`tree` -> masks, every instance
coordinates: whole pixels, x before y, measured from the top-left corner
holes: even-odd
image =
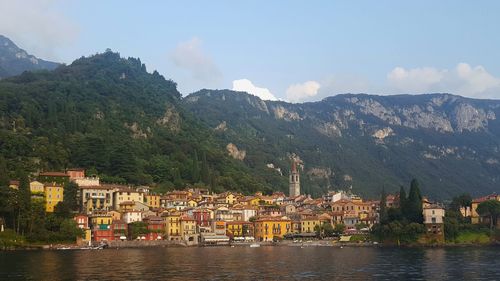
[[[388,219],[387,223],[389,222],[396,221],[400,221],[404,220],[404,217],[400,208],[396,208],[392,207],[393,208],[388,208],[387,211]]]
[[[18,192],[17,217],[16,222],[17,220],[16,232],[23,235],[27,229],[29,225],[30,221],[29,222],[30,217],[31,205],[31,197],[30,184],[29,179],[26,173],[20,172],[20,180]]]
[[[0,156],[0,188],[4,187],[8,187],[9,181],[9,175],[5,158],[1,155]]]
[[[341,224],[336,224],[334,228],[335,233],[341,234],[345,231],[345,227],[346,228],[344,224],[340,223]]]
[[[406,204],[407,212],[405,215],[409,222],[414,222],[422,225],[423,221],[422,196],[421,195],[418,182],[415,178],[411,182],[409,195]]]
[[[62,201],[57,204],[54,209],[54,213],[57,217],[65,219],[70,218],[72,217],[71,208],[70,210],[69,203]]]
[[[322,235],[322,230],[320,225],[315,225],[314,227],[314,231],[316,235],[316,237],[320,238]]]
[[[195,149],[192,162],[192,166],[191,177],[193,183],[196,183],[200,181],[200,172],[198,155],[196,150]]]
[[[205,152],[203,152],[202,157],[201,177],[201,181],[207,185],[210,185],[211,183],[210,172]]]
[[[79,237],[84,237],[84,233],[83,230],[78,227],[76,223],[73,219],[64,219],[61,223],[59,229],[59,233],[60,240],[65,241],[74,241]]]
[[[490,230],[493,230],[494,226],[498,225],[497,224],[498,217],[500,216],[500,201],[492,200],[488,200],[479,204],[476,210],[479,215],[483,217],[489,217],[490,225]]]
[[[380,224],[386,224],[388,221],[388,215],[386,203],[387,197],[385,190],[383,187],[381,194],[380,206],[379,217]]]
[[[448,212],[446,212],[446,215],[444,219],[444,227],[445,239],[448,241],[454,241],[457,237],[459,233],[459,224],[458,220],[454,217],[450,217],[448,216]]]
[[[365,223],[361,223],[363,222],[355,224],[355,227],[358,231],[364,228],[366,228],[369,226]]]
[[[403,217],[407,217],[406,216],[408,212],[407,203],[407,199],[405,190],[403,186],[400,187],[399,198],[399,208]]]
[[[332,225],[330,224],[332,223],[325,223],[322,225],[324,236],[329,237],[333,236],[335,232],[335,231]]]
[[[78,186],[76,183],[72,182],[67,182],[64,187],[64,194],[63,201],[70,211],[78,211],[78,203],[77,199],[78,193]]]
[[[133,222],[129,224],[129,229],[130,233],[129,234],[132,239],[134,239],[149,232],[147,228],[147,224],[144,222]]]
[[[453,197],[452,201],[450,205],[450,208],[455,211],[460,211],[460,208],[465,207],[470,207],[472,202],[472,198],[470,194],[466,193],[461,194],[461,195]]]

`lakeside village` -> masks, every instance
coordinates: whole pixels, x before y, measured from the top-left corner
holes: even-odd
[[[396,244],[419,241],[425,244],[433,243],[442,244],[451,237],[456,239],[461,230],[490,229],[498,228],[497,218],[500,212],[484,211],[483,202],[500,202],[500,195],[491,195],[472,200],[462,196],[452,202],[459,215],[445,219],[445,206],[421,197],[416,180],[412,182],[408,198],[403,187],[398,194],[383,194],[379,200],[365,200],[346,191],[329,192],[320,198],[313,198],[300,193],[300,177],[296,163],[292,162],[289,180],[289,197],[280,191],[267,196],[260,193],[248,196],[233,192],[215,194],[204,188],[191,188],[159,194],[153,193],[149,187],[142,186],[134,188],[124,185],[102,184],[97,176],[86,177],[84,169],[70,169],[65,172],[43,172],[34,180],[29,181],[29,192],[32,204],[37,202],[43,206],[43,211],[50,215],[61,211],[66,194],[65,187],[69,184],[76,186],[77,211],[69,212],[69,219],[78,231],[72,232],[79,247],[142,245],[206,245],[249,244],[256,247],[261,244],[300,243],[315,241],[331,244],[346,242],[357,243],[379,243],[374,241]],[[15,211],[9,227],[7,219],[0,216],[1,231],[7,231],[8,227],[25,236],[32,225],[19,217]],[[9,189],[19,191],[22,183],[10,180]],[[18,225],[23,223],[27,225],[22,234]],[[60,231],[68,231],[61,223]],[[445,236],[445,231],[454,232]],[[38,223],[34,217],[33,225]]]

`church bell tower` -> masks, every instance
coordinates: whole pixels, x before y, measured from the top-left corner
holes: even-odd
[[[289,196],[291,197],[295,197],[300,195],[300,178],[299,173],[297,167],[297,163],[295,159],[292,159],[290,176],[289,177]]]

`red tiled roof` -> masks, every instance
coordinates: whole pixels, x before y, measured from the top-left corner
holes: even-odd
[[[70,176],[65,173],[61,172],[42,172],[44,173],[40,173],[39,176],[43,176],[58,177],[68,177]]]
[[[67,171],[85,171],[85,169],[83,168],[69,168],[71,169],[67,169]]]
[[[483,197],[477,198],[472,200],[472,203],[479,203],[490,200],[495,200],[498,195],[496,194],[491,194]]]

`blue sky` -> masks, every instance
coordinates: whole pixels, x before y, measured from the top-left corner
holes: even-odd
[[[126,56],[140,57],[150,71],[156,69],[166,77],[175,80],[184,95],[202,88],[226,88],[248,91],[267,99],[281,99],[296,102],[316,100],[339,93],[362,92],[381,94],[447,92],[473,97],[488,98],[500,98],[500,28],[500,1],[224,1],[0,1],[0,32],[15,41],[19,46],[40,57],[68,63],[81,56],[104,51],[107,47]]]

